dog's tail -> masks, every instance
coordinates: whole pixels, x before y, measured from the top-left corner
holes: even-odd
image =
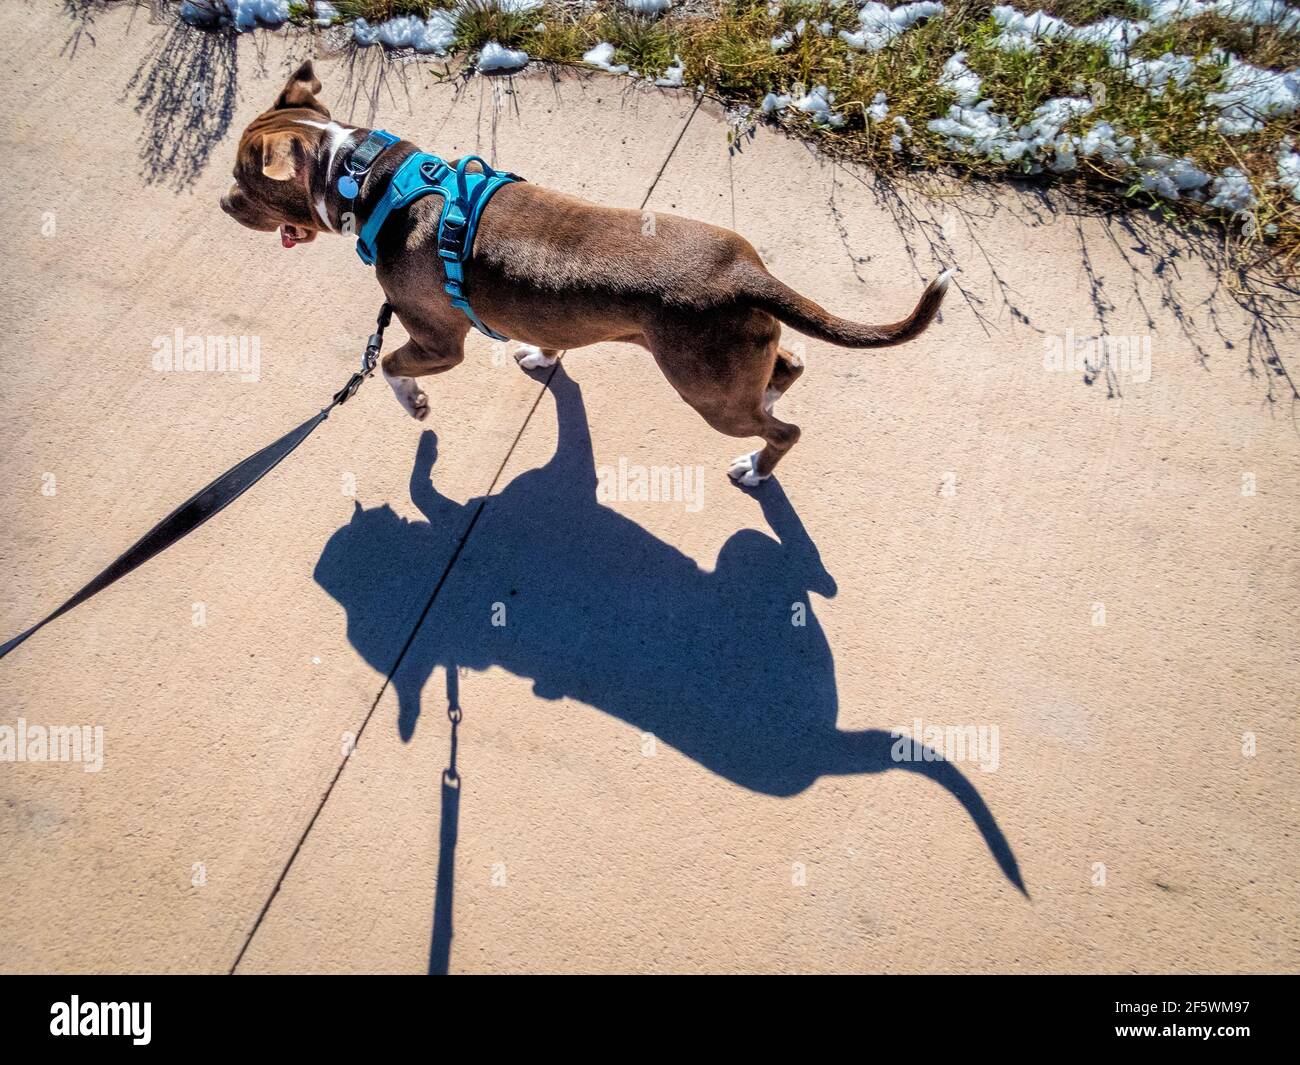
[[[866,325],[832,315],[819,305],[790,288],[759,266],[747,270],[743,290],[752,305],[767,312],[803,334],[841,346],[853,348],[888,346],[911,340],[925,330],[939,311],[952,271],[946,270],[927,286],[915,307],[906,318],[888,325]]]

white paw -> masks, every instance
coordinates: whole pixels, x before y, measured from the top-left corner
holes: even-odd
[[[407,377],[391,376],[384,370],[384,376],[390,385],[399,403],[411,416],[418,420],[425,420],[429,414],[428,396],[420,389],[415,379]]]
[[[748,487],[754,487],[758,485],[770,475],[760,476],[757,472],[758,451],[754,453],[740,456],[735,459],[728,470],[728,476],[739,484]]]
[[[539,347],[528,344],[522,344],[514,351],[514,358],[522,369],[528,370],[551,367],[558,361],[558,357],[547,357]]]

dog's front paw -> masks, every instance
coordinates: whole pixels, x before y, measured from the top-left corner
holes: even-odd
[[[389,383],[399,403],[411,416],[420,421],[427,419],[430,411],[427,394],[423,392],[414,378],[395,376],[390,376],[385,370],[384,377]]]
[[[740,456],[734,459],[728,471],[728,476],[738,484],[747,487],[756,487],[771,475],[762,476],[757,473],[758,451],[750,454]]]
[[[549,356],[539,347],[528,344],[522,344],[514,351],[513,356],[521,369],[528,370],[551,367],[558,361],[558,356]]]

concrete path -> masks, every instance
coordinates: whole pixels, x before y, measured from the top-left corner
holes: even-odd
[[[232,509],[0,662],[0,724],[103,726],[103,766],[0,762],[0,967],[7,971],[1227,971],[1300,969],[1296,689],[1300,461],[1292,386],[1266,345],[1294,358],[1295,333],[1263,333],[1195,253],[1161,265],[1158,230],[1136,232],[1024,192],[898,192],[766,129],[731,157],[718,107],[604,77],[441,81],[433,64],[392,65],[373,51],[319,58],[325,98],[339,116],[382,124],[449,158],[471,150],[537,181],[596,201],[694,216],[743,232],[776,274],[839,313],[874,322],[899,318],[942,264],[961,268],[941,322],[905,348],[860,354],[801,339],[810,368],[779,409],[805,433],[775,481],[752,493],[731,486],[724,469],[748,445],[716,435],[680,402],[643,351],[615,344],[570,353],[555,373],[522,374],[502,346],[471,337],[465,365],[430,382],[431,420],[413,423],[377,379]],[[0,8],[0,131],[5,151],[1,408],[0,637],[14,634],[61,601],[196,487],[311,414],[351,372],[381,295],[347,243],[330,239],[290,252],[219,213],[238,131],[270,102],[312,38],[258,33],[233,45],[117,7],[80,22],[51,0]],[[157,372],[154,356],[176,332],[256,340],[257,372]],[[1097,377],[1044,366],[1066,337],[1131,336],[1136,357]],[[921,723],[982,740],[955,762],[897,761],[889,730]],[[659,467],[686,489],[676,499],[638,500],[638,475]],[[452,702],[462,713],[450,775]]]

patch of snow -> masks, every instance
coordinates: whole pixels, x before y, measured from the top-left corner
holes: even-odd
[[[1013,30],[1004,30],[993,41],[994,46],[1005,53],[1012,54],[1029,53],[1038,51],[1038,43],[1032,34],[1023,31]]]
[[[1300,109],[1300,73],[1293,71],[1278,72],[1262,69],[1240,61],[1235,57],[1229,57],[1229,63],[1223,74],[1221,90],[1207,94],[1207,102],[1221,111],[1216,127],[1224,134],[1234,135],[1253,131],[1263,127],[1262,118],[1293,113]]]
[[[829,92],[825,85],[818,85],[800,99],[793,102],[794,108],[811,115],[814,124],[835,127],[843,126],[844,116],[834,112],[831,106],[835,99],[835,94]]]
[[[672,5],[672,0],[622,0],[625,7],[637,13],[648,15],[658,15],[669,9]]]
[[[942,72],[936,83],[954,92],[959,105],[966,106],[974,105],[979,99],[982,87],[982,79],[965,64],[967,52],[961,51],[956,53],[946,61]]]
[[[445,55],[454,45],[457,15],[451,11],[437,10],[425,19],[414,16],[399,16],[373,26],[361,17],[352,23],[353,37],[360,46],[380,44],[390,48],[410,47],[422,53]]]
[[[1130,58],[1122,66],[1127,77],[1134,83],[1147,89],[1150,96],[1161,97],[1168,85],[1182,86],[1188,81],[1196,66],[1196,61],[1190,57],[1167,52],[1157,59],[1147,60]]]
[[[210,28],[228,20],[240,32],[251,30],[260,24],[273,27],[281,25],[289,19],[289,0],[185,0],[180,7],[180,17],[189,24],[202,28]]]
[[[612,74],[627,74],[630,68],[625,64],[613,64],[614,52],[614,44],[607,42],[600,42],[582,56],[584,63],[604,70]]]
[[[413,16],[401,16],[386,20],[375,27],[375,32],[378,42],[390,48],[410,47],[416,34],[424,30],[423,20]]]
[[[352,23],[353,37],[357,44],[364,47],[368,47],[377,43],[379,38],[378,27],[371,27],[365,18],[358,18]]]
[[[453,13],[443,10],[433,12],[425,21],[423,29],[413,35],[412,46],[417,52],[441,55],[447,54],[455,43],[456,17]]]
[[[1043,39],[1062,38],[1070,38],[1075,28],[1060,19],[1038,10],[1027,16],[1012,7],[1003,5],[994,7],[992,13],[995,23],[1001,27],[1005,34]]]
[[[683,85],[684,66],[680,58],[675,56],[673,64],[668,67],[662,76],[655,79],[654,84],[659,87],[676,88]]]
[[[992,16],[1002,31],[993,42],[994,46],[1005,52],[1037,51],[1041,40],[1069,40],[1105,48],[1112,65],[1123,66],[1128,49],[1151,26],[1147,23],[1108,17],[1096,23],[1078,28],[1063,20],[1039,11],[1027,16],[1010,6],[1003,5],[992,8]]]
[[[252,29],[259,23],[271,26],[277,26],[287,21],[289,17],[289,0],[224,0],[236,28],[242,30]]]
[[[1147,22],[1122,19],[1111,16],[1103,19],[1096,23],[1074,29],[1072,38],[1078,42],[1097,45],[1105,48],[1114,56],[1126,54],[1134,42],[1151,28]]]
[[[792,97],[788,94],[777,94],[770,92],[764,96],[760,106],[761,111],[766,115],[770,115],[789,107],[792,102]]]
[[[1077,150],[1081,139],[1074,135],[1062,134],[1053,145],[1053,157],[1048,166],[1053,172],[1064,173],[1077,169]]]
[[[920,2],[904,4],[891,9],[878,2],[869,2],[858,11],[858,19],[862,29],[856,32],[841,31],[838,36],[852,48],[870,52],[878,52],[921,19],[933,17],[944,12],[944,4],[936,2]]]
[[[1214,179],[1211,189],[1212,197],[1208,202],[1208,206],[1217,208],[1234,213],[1249,211],[1257,201],[1248,179],[1244,173],[1236,168],[1230,167],[1225,169],[1223,175]]]
[[[773,52],[778,53],[784,52],[793,46],[795,40],[806,35],[811,30],[826,38],[834,34],[834,26],[829,22],[810,25],[806,19],[800,19],[793,27],[778,36],[770,38],[770,45]]]
[[[1136,0],[1146,10],[1153,25],[1161,26],[1177,21],[1185,21],[1203,14],[1212,13],[1231,20],[1259,26],[1276,26],[1281,29],[1292,31],[1300,29],[1300,10],[1279,0]]]
[[[1036,108],[1030,121],[1021,131],[1022,136],[1041,145],[1055,140],[1061,128],[1073,118],[1091,112],[1094,108],[1092,101],[1087,99],[1071,97],[1062,97],[1049,100]]]
[[[1036,160],[1050,159],[1047,164],[1053,172],[1062,173],[1074,170],[1077,166],[1077,150],[1082,139],[1075,135],[1061,133],[1062,128],[1074,118],[1091,112],[1094,106],[1091,100],[1069,97],[1051,99],[1036,109],[1030,121],[1017,132],[1026,143],[1026,151]]]
[[[1273,184],[1283,187],[1289,190],[1295,200],[1300,201],[1300,153],[1293,150],[1293,141],[1288,137],[1281,140],[1276,157],[1278,178]]]
[[[1300,9],[1281,0],[1218,0],[1214,5],[1216,12],[1226,18],[1262,26],[1274,26],[1284,31],[1293,32],[1300,31]]]
[[[866,113],[872,121],[879,123],[884,122],[888,114],[887,98],[885,92],[877,92],[874,97],[871,105],[865,108]]]
[[[1134,137],[1118,135],[1109,122],[1101,121],[1094,124],[1081,139],[1080,148],[1085,157],[1099,156],[1104,162],[1121,169],[1131,168],[1134,164],[1131,154],[1135,146]]]
[[[1081,138],[1061,132],[1063,126],[1075,118],[1093,110],[1092,101],[1080,98],[1064,97],[1050,100],[1036,108],[1029,122],[1019,128],[1013,127],[1005,116],[993,111],[991,100],[984,100],[973,106],[953,105],[945,118],[929,121],[928,129],[945,137],[948,147],[956,151],[1011,163],[1022,161],[1035,173],[1045,163],[1060,173],[1077,167],[1077,152],[1081,145]]]
[[[1016,137],[1006,117],[991,111],[992,101],[986,100],[973,107],[967,107],[957,104],[951,106],[946,117],[929,121],[927,125],[930,130],[947,138],[946,143],[950,149],[968,154],[1010,162],[1017,160],[1023,155],[1025,144]]]
[[[1135,165],[1138,170],[1137,178],[1142,188],[1170,200],[1178,200],[1185,194],[1201,189],[1211,181],[1210,176],[1193,164],[1189,159],[1172,157],[1162,154],[1151,154],[1138,159]]]
[[[904,141],[912,138],[913,130],[904,116],[895,115],[893,121],[899,132],[890,136],[890,147],[892,152],[901,153],[904,147]]]
[[[529,57],[526,51],[509,49],[494,41],[489,41],[481,48],[475,66],[478,73],[503,73],[521,70],[529,64]]]
[[[1148,21],[1134,21],[1111,16],[1089,25],[1077,27],[1040,11],[1027,16],[1006,5],[992,8],[992,16],[1003,32],[994,40],[995,46],[1006,52],[1036,50],[1038,40],[1057,38],[1098,45],[1108,50],[1112,65],[1125,67],[1124,57],[1134,42],[1152,26],[1162,26],[1212,12],[1226,18],[1254,25],[1273,25],[1286,30],[1300,30],[1300,11],[1278,0],[1135,0],[1148,14]]]

